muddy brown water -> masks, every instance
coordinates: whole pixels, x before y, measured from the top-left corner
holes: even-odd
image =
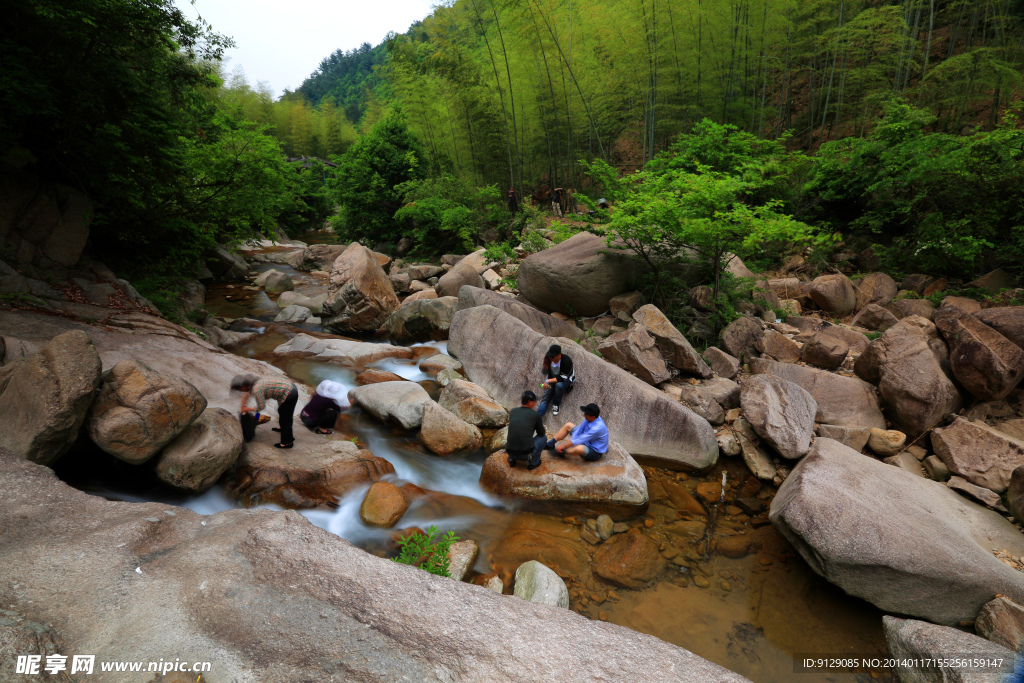
[[[624,521],[654,541],[662,551],[665,569],[651,585],[635,591],[600,581],[593,572],[596,549],[579,535],[586,518],[569,505],[527,510],[484,492],[477,484],[485,452],[442,458],[428,453],[412,434],[389,429],[354,408],[339,420],[337,438],[357,438],[361,444],[396,467],[396,482],[409,481],[433,493],[415,501],[397,526],[425,529],[432,524],[478,542],[481,551],[470,580],[480,581],[496,574],[504,580],[507,594],[517,565],[529,559],[539,559],[563,576],[570,591],[570,608],[589,618],[609,621],[671,642],[759,683],[893,681],[890,671],[871,670],[794,673],[797,655],[872,655],[886,653],[880,610],[846,594],[814,573],[789,544],[763,517],[751,519],[730,504],[750,475],[740,458],[724,458],[710,472],[686,474],[644,466],[652,496],[650,504]],[[698,539],[708,517],[690,509],[677,509],[665,490],[678,485],[698,499],[697,484],[720,481],[723,471],[728,475],[726,503],[719,515],[715,538],[740,535],[750,539],[750,553],[734,559],[712,551],[704,561]],[[231,352],[274,363],[294,379],[312,386],[329,377],[352,387],[357,369],[308,359],[280,359],[270,352],[299,330],[270,326]],[[392,531],[363,526],[357,510],[366,487],[346,494],[335,509],[301,511],[314,523],[381,557],[397,555]],[[166,490],[151,480],[140,487],[138,477],[127,477],[135,487],[100,486],[71,474],[64,477],[82,488],[120,499],[170,501],[206,513],[235,506],[219,486],[200,497],[190,498]],[[278,306],[266,293],[218,284],[209,289],[207,307],[213,316],[272,320]],[[437,386],[415,366],[424,355],[445,350],[443,342],[420,349],[413,361],[386,360],[371,365],[422,383],[436,398]],[[314,278],[279,264],[260,264],[259,269],[276,268],[290,274],[302,287],[323,285]],[[775,488],[767,485],[757,495],[769,504]],[[680,525],[694,532],[680,535]]]

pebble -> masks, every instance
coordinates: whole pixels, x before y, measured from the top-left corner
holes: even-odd
[[[596,531],[602,540],[606,540],[612,536],[614,532],[613,530],[614,524],[611,518],[606,514],[601,514],[596,521]]]
[[[593,531],[587,527],[583,527],[580,532],[580,537],[584,540],[593,545],[596,545],[601,542],[601,539],[595,531]]]
[[[725,591],[729,592],[732,589],[730,583],[726,581],[722,581],[721,584],[721,588]]]
[[[700,574],[696,574],[693,578],[693,581],[695,585],[702,588],[706,588],[710,586],[710,582],[707,578]]]
[[[607,621],[608,619],[608,615],[605,611],[600,611],[599,614],[599,619],[602,621]]]
[[[624,533],[628,531],[629,527],[628,523],[623,522],[620,522],[613,524],[612,529],[614,533]]]
[[[160,521],[160,519],[153,517],[148,517],[143,520],[149,522],[156,523]]]
[[[655,523],[653,519],[644,519],[644,525],[646,528],[650,528],[654,526]]]
[[[670,560],[678,556],[679,554],[679,550],[673,546],[669,546],[661,550],[662,556]]]

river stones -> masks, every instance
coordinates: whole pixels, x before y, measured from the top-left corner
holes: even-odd
[[[346,339],[322,339],[304,333],[300,333],[287,342],[275,348],[273,353],[281,355],[315,356],[319,359],[346,363],[358,366],[363,366],[380,360],[392,358],[407,359],[414,357],[411,348],[384,344],[362,342]]]
[[[657,307],[652,304],[646,304],[638,308],[632,315],[632,319],[644,327],[653,338],[666,363],[684,373],[707,379],[712,376],[712,371],[688,341]]]
[[[855,286],[856,294],[856,308],[861,309],[870,304],[883,306],[891,302],[899,292],[899,286],[889,275],[879,272],[875,272],[866,276]]]
[[[949,426],[933,430],[932,446],[936,454],[951,471],[977,485],[999,493],[1007,491],[1013,470],[1024,464],[1024,440],[1015,438],[979,421],[972,421],[957,415]]]
[[[398,381],[404,381],[406,379],[395,373],[374,368],[370,368],[358,374],[355,379],[356,384],[359,386],[383,382]]]
[[[555,607],[568,608],[569,604],[569,595],[565,584],[554,571],[539,562],[533,560],[524,563],[516,570],[514,595],[528,602]]]
[[[541,466],[529,471],[525,466],[508,467],[506,451],[500,450],[488,457],[484,464],[480,478],[481,486],[499,495],[546,501],[605,503],[618,503],[630,505],[642,505],[648,501],[647,482],[642,470],[628,453],[617,443],[611,441],[608,453],[599,461],[587,462],[573,456],[561,458],[548,451],[542,453]]]
[[[1019,556],[1024,553],[1024,537],[1003,516],[967,501],[942,484],[918,477],[861,455],[835,441],[820,437],[783,483],[770,507],[770,519],[779,531],[794,545],[813,570],[850,594],[867,600],[885,611],[915,616],[945,625],[974,619],[983,605],[999,592],[1017,601],[1024,599],[1024,575],[1000,561],[991,553],[994,548]]]
[[[370,486],[360,507],[360,518],[368,525],[388,528],[392,527],[401,519],[408,507],[408,503],[402,493],[397,486],[390,482],[378,481]]]
[[[774,330],[767,330],[756,344],[755,348],[760,352],[780,362],[789,363],[794,363],[801,359],[801,348],[794,341]]]
[[[425,446],[437,455],[449,455],[455,452],[479,449],[482,445],[482,435],[479,428],[466,422],[431,400],[424,405],[420,437]]]
[[[455,542],[450,546],[448,551],[449,567],[449,576],[456,581],[462,581],[472,569],[479,553],[479,547],[475,540],[470,539]]]
[[[976,620],[975,627],[979,635],[997,644],[1016,652],[1024,651],[1024,607],[1003,596],[998,596],[983,607]]]
[[[893,669],[900,681],[918,683],[961,681],[965,683],[998,683],[1012,670],[1016,653],[998,644],[961,630],[910,619],[902,619],[888,615],[883,615],[883,627],[890,656],[896,661]],[[1002,665],[982,668],[961,665],[959,662],[967,659],[1001,660]]]
[[[727,352],[736,358],[741,357],[744,353],[754,349],[758,346],[764,334],[764,329],[760,323],[748,317],[740,317],[730,323],[721,333],[722,344]]]
[[[950,348],[949,358],[953,374],[961,385],[976,397],[986,401],[1002,399],[1024,379],[1024,350],[995,330],[974,317],[955,307],[945,307],[938,310],[934,317],[936,326],[945,338]]]
[[[160,479],[174,487],[198,494],[208,490],[236,461],[244,446],[241,425],[236,417],[222,408],[207,408],[195,421],[163,448],[156,462],[155,472]]]
[[[139,464],[148,460],[192,423],[207,407],[207,400],[197,389],[185,380],[166,376],[136,360],[121,360],[104,375],[99,393],[90,409],[86,424],[89,436],[96,445],[111,455],[132,464]]]
[[[718,448],[712,427],[673,398],[617,367],[595,356],[570,340],[542,336],[514,317],[489,305],[456,312],[451,326],[448,350],[462,362],[468,377],[486,390],[495,400],[508,409],[519,406],[522,388],[536,386],[541,378],[541,360],[550,344],[561,344],[564,353],[572,358],[577,379],[574,390],[566,399],[565,406],[579,406],[592,401],[600,406],[612,440],[618,443],[631,455],[670,467],[707,467],[717,462]],[[551,432],[555,431],[566,421],[564,416],[555,417],[548,412],[544,421]]]
[[[398,341],[423,341],[441,338],[446,336],[457,299],[451,296],[443,296],[431,299],[425,298],[400,307],[390,314],[385,322],[385,326],[391,338]]]
[[[603,357],[651,385],[656,385],[671,379],[672,374],[654,340],[643,325],[635,325],[626,330],[610,335],[598,345],[598,350]]]
[[[289,508],[306,508],[332,504],[354,487],[378,481],[384,475],[394,473],[394,468],[388,461],[378,457],[348,441],[319,441],[311,443],[299,438],[292,449],[275,449],[269,439],[261,442],[255,441],[246,444],[228,483],[227,490],[234,497],[245,503],[273,502]]]
[[[441,407],[450,411],[460,419],[472,425],[484,428],[500,428],[508,423],[508,411],[500,404],[493,400],[482,387],[461,379],[451,379],[444,387],[439,397],[439,403]]]
[[[857,296],[853,284],[844,274],[831,274],[817,277],[810,284],[807,291],[808,297],[824,311],[841,317],[853,313],[857,306]]]
[[[446,273],[440,277],[434,289],[439,297],[448,296],[458,297],[462,286],[468,286],[481,289],[486,289],[486,284],[481,276],[482,271],[486,269],[483,265],[483,250],[481,249],[461,259]]]
[[[985,309],[975,313],[975,317],[1008,339],[1019,347],[1024,349],[1024,306],[1010,306]]]
[[[849,352],[849,345],[843,340],[819,331],[815,333],[805,342],[800,354],[800,360],[810,365],[827,370],[834,371],[841,367]]]
[[[417,383],[406,381],[383,382],[357,387],[349,390],[348,397],[351,403],[359,406],[381,421],[394,424],[409,430],[416,429],[421,426],[425,404],[431,401],[429,394]]]
[[[741,364],[738,359],[716,347],[710,347],[704,352],[704,356],[714,373],[724,378],[731,379],[736,376],[739,372]]]
[[[508,296],[465,284],[458,291],[458,302],[455,307],[455,311],[486,305],[494,306],[520,320],[538,333],[550,336],[577,339],[583,336],[583,331],[568,321],[559,319],[534,307]]]
[[[101,379],[101,361],[93,342],[85,333],[75,330],[56,336],[37,352],[21,359],[0,366],[0,414],[3,424],[0,434],[0,447],[9,449],[21,457],[45,465],[53,463],[71,447],[77,437]],[[0,323],[7,333],[14,331]]]
[[[632,529],[624,534],[618,534],[603,543],[598,550],[594,559],[594,572],[600,579],[617,586],[632,589],[640,589],[654,581],[665,568],[665,560],[658,551],[658,547],[653,541],[636,529]]]

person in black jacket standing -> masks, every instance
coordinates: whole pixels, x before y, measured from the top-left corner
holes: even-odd
[[[552,345],[545,355],[543,366],[545,381],[541,384],[544,388],[544,393],[537,412],[542,417],[546,414],[548,407],[552,404],[552,414],[557,416],[561,402],[566,392],[571,390],[575,377],[572,360],[569,356],[562,354],[560,345]]]
[[[516,461],[523,460],[529,460],[527,469],[532,470],[541,464],[541,454],[545,446],[547,439],[541,416],[536,412],[537,398],[533,391],[527,390],[521,395],[521,407],[510,410],[506,443],[507,460],[510,467],[515,467]]]

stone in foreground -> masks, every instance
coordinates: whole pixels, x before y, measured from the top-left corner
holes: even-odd
[[[561,459],[548,450],[542,453],[541,465],[533,470],[527,470],[525,462],[520,461],[514,469],[507,464],[507,453],[502,449],[487,457],[481,473],[480,482],[483,487],[499,495],[545,501],[603,503],[618,503],[632,505],[642,505],[648,501],[647,482],[642,470],[628,453],[617,443],[611,442],[608,453],[600,460],[590,463],[572,455]]]
[[[1010,600],[1004,596],[1000,596],[985,605],[979,614],[975,624],[978,634],[993,642],[1016,652],[1024,651],[1024,607]]]
[[[993,556],[993,547],[1019,557],[1024,551],[1024,537],[1003,516],[967,501],[942,484],[909,474],[864,456],[830,439],[818,439],[780,488],[771,505],[770,518],[778,530],[794,545],[813,570],[850,594],[868,600],[884,611],[910,615],[946,625],[974,619],[983,605],[999,592],[1017,601],[1024,599],[1024,575]]]
[[[489,305],[456,312],[451,326],[448,350],[462,362],[469,378],[486,389],[490,395],[507,409],[518,407],[523,388],[537,386],[542,377],[542,359],[549,346],[557,342],[573,360],[577,379],[574,390],[565,399],[561,416],[545,415],[545,424],[552,433],[568,420],[576,422],[581,418],[579,406],[594,402],[601,407],[603,419],[609,427],[611,440],[618,443],[635,458],[649,460],[668,467],[703,468],[715,464],[718,454],[717,440],[710,425],[671,397],[621,369],[595,356],[568,339],[544,337],[513,317]]]
[[[273,683],[326,680],[331,676],[352,680],[473,681],[557,680],[572,683],[592,681],[597,671],[608,681],[671,680],[686,683],[743,683],[747,679],[664,641],[612,624],[592,621],[570,612],[531,604],[370,555],[291,511],[234,509],[207,516],[159,503],[116,503],[79,492],[59,481],[50,470],[6,454],[0,454],[0,488],[6,492],[0,511],[0,574],[5,580],[4,608],[51,625],[64,640],[62,654],[92,652],[100,660],[174,660],[187,646],[191,659],[216,662],[216,680]],[[47,561],[40,564],[40,548],[46,548]],[[325,662],[336,669],[325,675]]]
[[[514,592],[515,596],[532,603],[562,608],[569,608],[569,597],[567,588],[561,578],[551,569],[537,561],[532,560],[522,564],[516,571]]]
[[[901,683],[999,683],[1013,670],[1014,652],[994,643],[969,633],[953,628],[910,619],[902,619],[888,615],[883,615],[883,627],[890,656],[900,664],[893,669]],[[997,667],[984,667],[974,668],[955,665],[959,659],[1001,660],[1002,664]],[[948,660],[948,666],[935,666],[935,660]]]
[[[244,444],[241,426],[238,419],[223,408],[207,408],[198,418],[164,448],[158,457],[155,472],[161,480],[175,487],[198,494],[208,490],[235,462],[242,451]]]
[[[455,452],[469,450],[474,450],[482,446],[482,435],[479,428],[464,421],[448,410],[431,401],[424,404],[423,418],[421,428],[421,439],[428,449],[438,455],[449,455]]]

